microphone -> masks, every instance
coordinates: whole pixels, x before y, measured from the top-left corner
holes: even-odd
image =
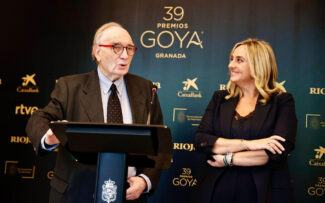
[[[147,125],[150,125],[151,115],[152,107],[156,93],[158,89],[156,85],[153,85],[152,90],[152,96],[151,98],[149,110],[147,120]]]

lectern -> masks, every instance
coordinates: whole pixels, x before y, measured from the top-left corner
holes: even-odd
[[[68,148],[72,153],[85,152],[91,153],[98,152],[97,171],[95,194],[95,203],[117,202],[121,203],[125,201],[125,197],[127,173],[127,166],[154,167],[164,169],[169,168],[172,158],[172,140],[170,130],[167,126],[159,125],[141,125],[96,123],[76,122],[65,122],[55,121],[50,123],[50,127],[60,141],[60,144]]]

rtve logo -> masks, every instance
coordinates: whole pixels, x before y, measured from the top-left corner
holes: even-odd
[[[321,88],[311,87],[309,93],[309,94],[314,95],[325,95],[325,88]]]
[[[36,106],[24,106],[24,104],[19,105],[21,106],[16,106],[15,111],[15,115],[32,115],[37,109],[38,111],[38,107]]]

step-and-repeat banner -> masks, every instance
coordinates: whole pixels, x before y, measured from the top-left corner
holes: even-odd
[[[126,0],[76,1],[38,1],[6,2],[2,7],[2,56],[0,72],[1,112],[1,161],[0,166],[2,191],[0,197],[7,202],[46,202],[48,198],[50,180],[53,174],[56,151],[44,157],[36,157],[29,139],[25,133],[25,126],[29,116],[38,109],[46,105],[56,80],[61,76],[92,71],[96,66],[90,55],[93,35],[98,27],[107,22],[114,21],[121,23],[130,33],[138,49],[129,71],[151,80],[157,85],[164,116],[164,123],[171,128],[173,140],[173,165],[163,172],[158,189],[149,202],[188,202],[190,192],[196,188],[200,174],[197,157],[193,143],[194,134],[199,124],[205,109],[214,91],[224,89],[229,77],[227,66],[231,49],[234,44],[249,37],[256,37],[270,42],[276,54],[279,72],[278,81],[283,83],[288,92],[292,93],[295,99],[297,116],[299,123],[296,144],[296,148],[289,158],[295,197],[297,202],[324,202],[325,192],[325,76],[324,68],[325,48],[325,5],[323,1],[315,0],[240,0],[170,0],[150,1],[142,0],[132,1]]]

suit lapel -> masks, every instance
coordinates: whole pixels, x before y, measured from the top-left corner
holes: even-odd
[[[231,98],[227,101],[221,104],[220,107],[220,108],[221,128],[223,136],[226,138],[231,138],[231,124],[236,106],[238,102],[238,97],[235,98]]]
[[[257,102],[255,109],[254,116],[253,115],[253,120],[250,132],[252,133],[251,137],[252,139],[256,139],[262,127],[269,112],[271,106],[271,102],[269,100],[269,102],[265,104],[261,104],[260,102]],[[261,97],[258,98],[261,99]]]
[[[85,111],[86,111],[89,118],[89,121],[94,122],[104,122],[103,110],[102,106],[102,102],[100,89],[99,80],[98,76],[97,69],[96,69],[90,73],[89,76],[88,80],[85,84],[83,88],[83,93],[81,97],[81,102],[83,106]]]
[[[136,124],[142,124],[146,122],[145,117],[146,98],[145,91],[144,89],[138,88],[140,87],[137,83],[136,79],[132,78],[133,77],[129,75],[131,74],[126,74],[124,77],[127,91],[131,108],[132,114],[133,123]]]

